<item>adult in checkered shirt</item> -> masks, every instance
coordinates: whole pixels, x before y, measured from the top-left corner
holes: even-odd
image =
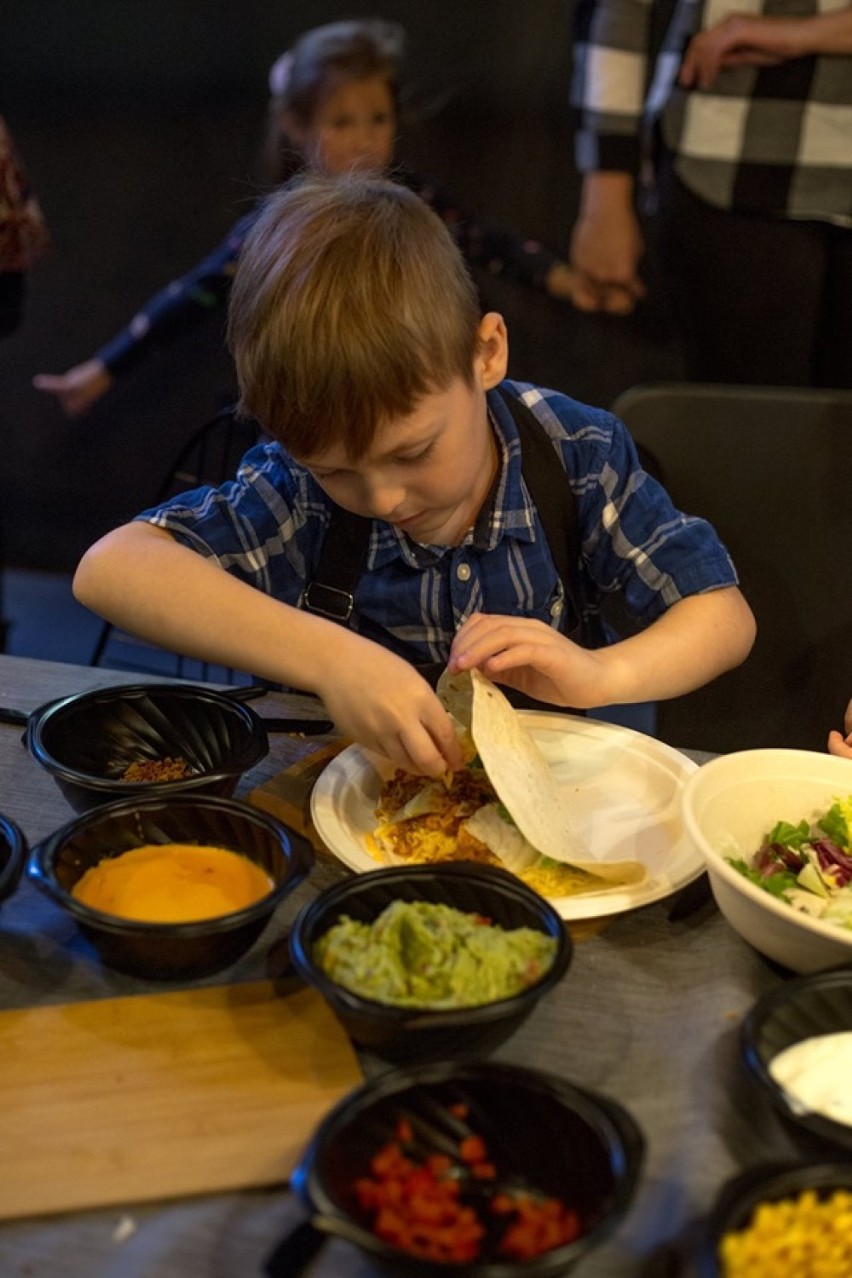
[[[583,177],[580,211],[572,233],[572,259],[582,278],[574,301],[584,309],[627,314],[646,293],[640,266],[644,246],[640,208],[646,191],[653,214],[648,220],[684,352],[687,375],[696,380],[852,387],[852,6],[839,0],[748,0],[733,13],[728,0],[676,0],[653,67],[651,51],[662,5],[654,0],[578,0],[574,100],[580,113],[576,157]]]

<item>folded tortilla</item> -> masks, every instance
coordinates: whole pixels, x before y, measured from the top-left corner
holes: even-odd
[[[592,858],[573,827],[568,797],[513,706],[495,685],[476,670],[456,675],[443,674],[437,686],[438,695],[453,720],[465,755],[468,768],[446,780],[417,780],[400,773],[384,788],[377,810],[382,822],[368,839],[368,848],[381,859],[425,861],[472,859],[503,865],[547,896],[596,893],[642,882],[647,869],[637,861],[607,862]]]

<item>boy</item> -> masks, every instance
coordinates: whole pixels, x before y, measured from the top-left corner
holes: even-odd
[[[672,697],[701,685],[747,657],[755,627],[726,553],[708,524],[677,513],[662,488],[642,471],[627,432],[615,418],[550,391],[506,382],[507,333],[499,314],[479,314],[475,289],[446,227],[416,195],[384,179],[308,179],[271,195],[243,249],[230,300],[229,337],[240,381],[242,409],[255,416],[273,440],[248,452],[235,482],[182,496],[107,535],[86,553],[75,576],[75,597],[117,624],[164,646],[316,693],[342,732],[408,771],[435,776],[462,763],[451,722],[415,663],[448,663],[453,671],[477,666],[489,677],[545,702],[580,708]],[[645,630],[612,644],[599,614],[601,592],[619,588]],[[577,515],[578,546],[565,569],[565,548],[554,535],[553,495]],[[336,528],[331,571],[355,548],[354,582],[328,586],[321,550]],[[526,456],[544,438],[548,466],[531,499]]]

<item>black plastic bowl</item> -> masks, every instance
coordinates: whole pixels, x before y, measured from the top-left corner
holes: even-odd
[[[392,1274],[422,1278],[465,1274],[478,1278],[548,1278],[563,1273],[615,1230],[632,1201],[644,1154],[644,1137],[628,1112],[608,1098],[576,1087],[561,1078],[520,1067],[493,1063],[467,1065],[447,1062],[389,1072],[351,1093],[330,1112],[317,1129],[290,1182],[310,1210],[314,1229],[346,1237]],[[499,1260],[485,1243],[481,1258],[463,1265],[428,1262],[377,1238],[355,1197],[355,1179],[369,1174],[371,1157],[393,1136],[400,1116],[411,1119],[423,1154],[460,1138],[460,1125],[483,1138],[499,1182],[553,1196],[579,1211],[583,1230],[576,1240],[529,1260]],[[459,1104],[468,1108],[462,1125],[452,1112]]]
[[[232,694],[194,685],[166,684],[128,684],[76,694],[49,703],[32,712],[27,722],[25,740],[31,756],[52,775],[65,796],[77,812],[124,797],[192,793],[233,794],[240,776],[267,755],[270,743],[262,719]],[[173,781],[125,782],[120,776],[131,763],[168,758],[185,758],[192,775]]]
[[[145,979],[166,980],[197,978],[219,971],[236,961],[259,937],[280,901],[308,874],[314,857],[304,840],[291,840],[285,827],[274,818],[240,801],[205,795],[184,795],[169,799],[157,798],[129,799],[99,807],[74,820],[31,849],[27,869],[29,879],[73,918],[97,951],[104,965]],[[125,919],[90,908],[71,896],[73,886],[90,866],[144,844],[170,842],[206,844],[240,852],[268,871],[275,885],[270,893],[243,910],[207,920],[183,923],[149,923]]]
[[[741,1049],[746,1066],[787,1124],[847,1152],[852,1151],[852,1127],[812,1112],[800,1112],[793,1107],[784,1091],[769,1073],[770,1062],[783,1050],[802,1040],[820,1035],[852,1030],[852,966],[790,979],[758,1001],[744,1019],[740,1031]]]
[[[719,1252],[721,1241],[725,1234],[747,1228],[760,1204],[797,1198],[804,1191],[813,1189],[819,1199],[829,1198],[835,1190],[852,1191],[852,1163],[821,1163],[815,1164],[768,1165],[750,1169],[734,1177],[723,1186],[703,1229],[696,1250],[696,1263],[698,1278],[725,1278]],[[792,1268],[787,1268],[785,1275],[792,1273]]]
[[[7,899],[16,890],[24,868],[27,852],[27,842],[22,832],[14,821],[0,813],[0,901]]]
[[[292,962],[299,975],[319,990],[354,1042],[397,1063],[482,1054],[494,1048],[516,1030],[542,996],[562,979],[570,964],[574,948],[563,922],[551,904],[507,871],[474,863],[459,862],[439,865],[394,866],[352,877],[323,891],[299,913],[289,936]],[[537,982],[513,997],[474,1007],[434,1011],[387,1005],[358,995],[333,982],[312,959],[315,942],[344,915],[370,923],[394,900],[440,902],[464,912],[484,915],[504,930],[530,926],[554,938],[557,944],[553,964]]]

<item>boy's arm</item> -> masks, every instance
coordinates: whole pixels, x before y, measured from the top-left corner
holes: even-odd
[[[461,627],[453,644],[449,665],[453,671],[477,667],[489,677],[545,701],[583,708],[666,699],[694,690],[745,660],[756,636],[754,618],[738,588],[729,586],[679,600],[642,632],[601,649],[583,649],[546,624],[532,619],[476,615]]]
[[[730,586],[683,598],[672,606],[644,630],[597,652],[606,672],[608,691],[612,703],[668,699],[701,687],[719,675],[740,665],[752,649],[756,633],[755,619],[739,588]]]
[[[136,521],[107,534],[84,555],[74,577],[74,595],[82,604],[136,635],[174,651],[239,669],[317,694],[340,731],[401,768],[427,775],[436,775],[463,763],[452,723],[431,688],[408,662],[341,626],[278,601],[222,570],[216,562],[177,542],[167,531]]]

